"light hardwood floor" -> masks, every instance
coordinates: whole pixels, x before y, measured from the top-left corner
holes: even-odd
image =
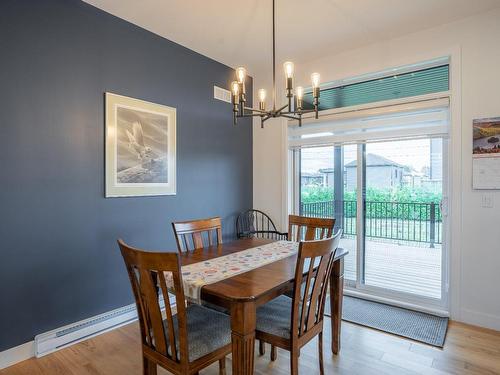
[[[412,374],[500,374],[500,332],[488,330],[452,322],[449,328],[445,346],[442,350],[374,330],[343,322],[342,341],[343,346],[340,355],[334,357],[329,351],[325,350],[325,374],[395,374],[399,375]],[[141,357],[137,324],[132,324],[56,352],[40,359],[31,359],[0,371],[0,375],[50,375],[67,374],[72,375],[141,374]],[[269,346],[264,357],[257,357],[255,373],[284,375],[289,374],[289,356],[287,352],[279,350],[278,361],[269,362]],[[318,374],[317,343],[315,339],[302,350],[300,358],[300,373],[306,375]],[[325,321],[325,348],[329,348],[330,324]],[[199,374],[218,374],[218,365],[214,364]],[[229,357],[227,361],[228,373],[231,373],[231,363]],[[160,370],[158,374],[169,374]]]

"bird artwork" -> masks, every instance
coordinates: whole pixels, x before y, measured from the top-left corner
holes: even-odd
[[[152,155],[152,149],[146,146],[144,142],[144,138],[142,126],[140,122],[134,122],[132,125],[132,134],[129,130],[125,130],[129,140],[129,147],[132,151],[136,153],[139,160],[144,161],[148,159],[151,159]]]

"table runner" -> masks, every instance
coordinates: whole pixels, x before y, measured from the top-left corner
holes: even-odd
[[[227,255],[196,263],[184,266],[181,269],[185,297],[194,303],[201,304],[201,288],[205,285],[211,284],[260,267],[293,255],[298,252],[298,242],[278,241],[275,242],[241,251]],[[172,274],[166,273],[167,286],[173,286]]]

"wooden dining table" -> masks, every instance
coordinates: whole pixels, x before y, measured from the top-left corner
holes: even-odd
[[[258,307],[292,289],[296,266],[297,254],[283,259],[202,287],[201,292],[201,299],[205,301],[228,309],[231,317],[232,359],[233,374],[244,375],[253,375],[256,320],[256,311]],[[330,283],[330,294],[332,337],[331,348],[333,353],[337,354],[340,349],[340,335],[343,289],[343,268],[344,258],[348,252],[340,247],[336,253]],[[208,260],[273,242],[276,240],[257,238],[246,238],[184,253],[180,256],[182,266]]]

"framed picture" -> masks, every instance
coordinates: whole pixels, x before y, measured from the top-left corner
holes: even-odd
[[[105,96],[106,108],[106,197],[148,196],[155,195],[176,195],[176,109],[166,106],[114,94],[106,92]]]

